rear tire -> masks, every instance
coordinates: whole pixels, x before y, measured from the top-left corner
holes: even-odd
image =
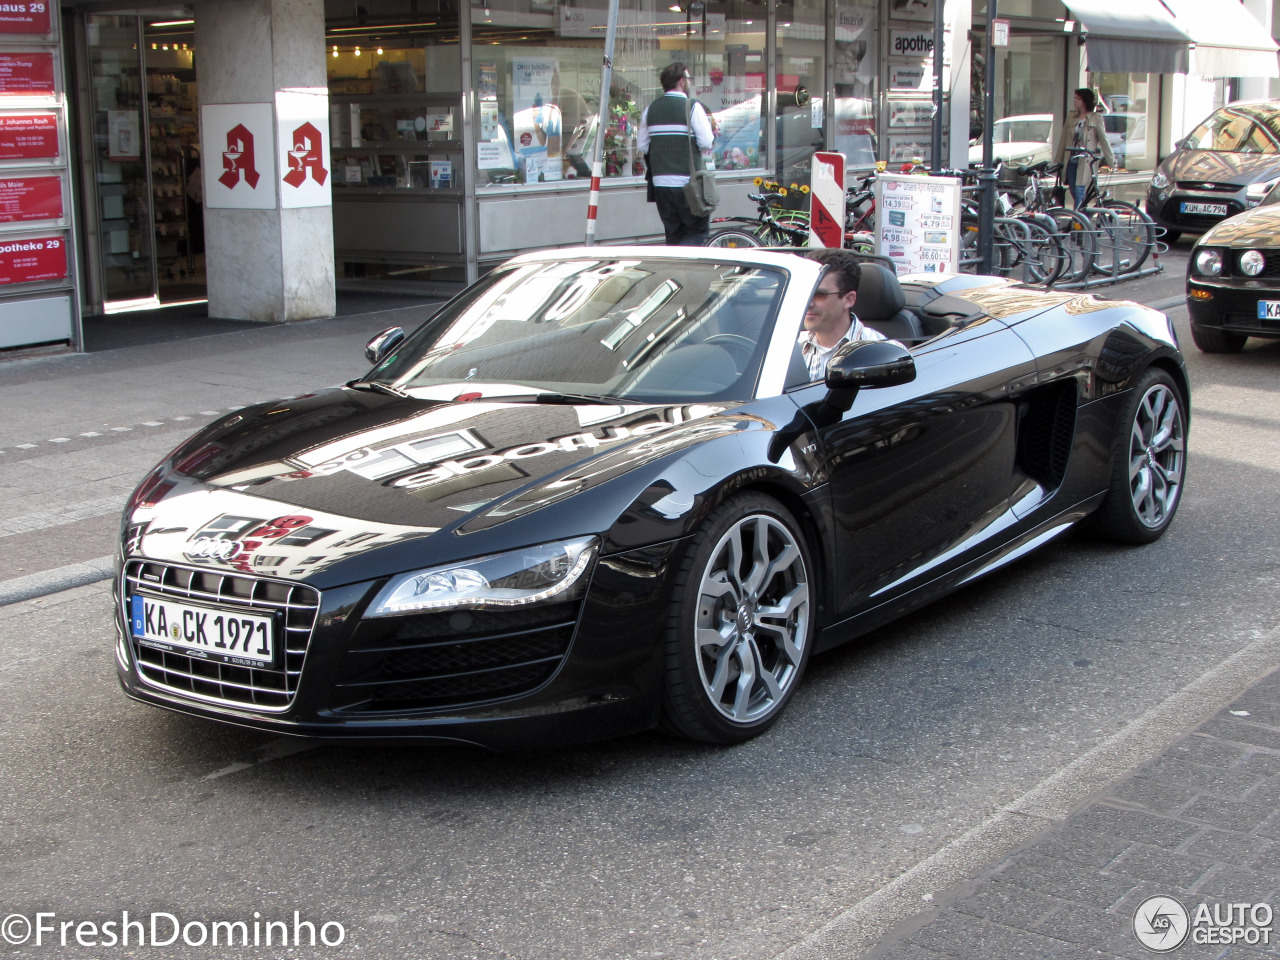
[[[1164,370],[1153,368],[1145,372],[1134,387],[1123,411],[1108,495],[1097,514],[1097,528],[1107,538],[1126,543],[1149,543],[1159,538],[1171,523],[1180,501],[1186,467],[1186,420],[1184,398],[1172,377]]]
[[[760,241],[751,233],[735,228],[728,228],[712,233],[704,245],[710,247],[738,248],[747,247],[757,247],[761,245]]]
[[[662,729],[688,739],[719,744],[737,744],[760,734],[776,721],[800,682],[813,645],[814,627],[810,588],[812,566],[806,541],[793,517],[774,498],[751,491],[731,498],[713,511],[695,537],[676,575],[672,612],[668,619],[665,644],[666,694],[663,707]]]
[[[1237,353],[1243,348],[1247,339],[1247,335],[1230,332],[1214,327],[1191,324],[1192,338],[1198,349],[1207,353]]]

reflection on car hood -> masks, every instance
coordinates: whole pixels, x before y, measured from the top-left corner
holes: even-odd
[[[128,519],[130,550],[157,559],[301,580],[336,563],[394,544],[468,526],[484,529],[564,501],[678,448],[739,428],[735,418],[714,417],[729,405],[547,405],[505,402],[428,402],[335,388],[306,398],[247,409],[213,424],[179,449],[136,495],[141,502]]]
[[[1178,181],[1246,184],[1268,180],[1280,175],[1280,156],[1196,150],[1178,150],[1167,161],[1168,177]]]
[[[1199,244],[1242,245],[1275,247],[1280,246],[1280,203],[1254,208],[1217,224],[1200,239]]]

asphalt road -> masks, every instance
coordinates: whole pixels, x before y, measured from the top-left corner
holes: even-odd
[[[585,747],[502,756],[462,750],[312,746],[168,714],[126,701],[114,680],[109,593],[102,582],[15,601],[108,555],[120,500],[149,466],[207,412],[334,381],[359,368],[358,347],[385,315],[281,331],[240,334],[65,360],[23,361],[0,370],[0,442],[0,601],[0,705],[0,916],[48,914],[42,946],[0,944],[0,957],[368,957],[388,960],[859,957],[930,897],[1009,852],[1029,831],[1088,796],[1108,777],[1167,743],[1246,684],[1237,654],[1262,650],[1247,669],[1257,671],[1278,620],[1280,564],[1273,479],[1280,468],[1279,345],[1254,343],[1240,356],[1200,356],[1190,343],[1185,308],[1174,306],[1194,385],[1188,484],[1178,518],[1166,537],[1148,548],[1117,548],[1077,534],[867,639],[816,660],[786,715],[769,734],[735,749],[700,748],[649,734]],[[292,944],[294,912],[341,945],[302,947],[110,946],[100,924],[120,918],[172,914],[195,939],[217,921],[284,922]],[[1163,276],[1100,292],[1163,305],[1179,297],[1185,242]],[[1160,711],[1195,683],[1199,699],[1185,711]]]

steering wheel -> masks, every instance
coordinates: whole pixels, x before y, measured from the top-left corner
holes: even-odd
[[[718,333],[701,342],[708,344],[715,344],[724,346],[732,356],[740,372],[749,361],[756,348],[756,342],[746,336],[730,333]]]

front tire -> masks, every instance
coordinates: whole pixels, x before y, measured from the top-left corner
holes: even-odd
[[[662,726],[669,732],[697,741],[722,744],[741,743],[763,732],[776,721],[799,684],[811,652],[816,605],[811,592],[812,565],[804,535],[786,509],[774,499],[759,493],[745,493],[729,499],[713,512],[698,532],[678,572],[666,637],[666,690]]]
[[[717,231],[710,236],[704,245],[710,247],[735,248],[756,247],[761,245],[760,241],[751,233],[737,228],[728,228]]]
[[[1243,348],[1247,339],[1247,335],[1230,332],[1220,328],[1191,324],[1192,340],[1200,351],[1208,353],[1237,353]]]
[[[1100,532],[1111,539],[1128,543],[1149,543],[1159,538],[1171,523],[1180,501],[1186,469],[1186,416],[1183,396],[1170,374],[1160,369],[1150,369],[1140,378],[1127,403],[1120,423],[1122,431],[1114,461],[1109,493],[1097,515]]]

